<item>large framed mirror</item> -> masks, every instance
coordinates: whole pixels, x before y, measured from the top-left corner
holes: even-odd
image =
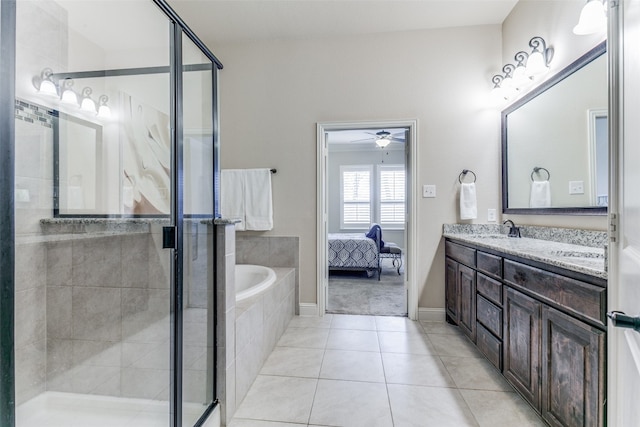
[[[548,214],[603,215],[607,214],[608,194],[608,127],[607,120],[608,92],[606,42],[603,42],[507,108],[502,113],[502,200],[503,212],[509,214]]]

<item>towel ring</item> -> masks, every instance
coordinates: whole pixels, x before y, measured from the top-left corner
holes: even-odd
[[[466,176],[467,173],[469,173],[473,174],[473,181],[475,184],[476,180],[476,175],[473,171],[466,169],[464,169],[459,176],[459,182],[462,183],[462,179]]]
[[[541,170],[546,172],[548,176],[546,181],[550,180],[550,173],[546,168],[540,167],[534,167],[532,172],[531,175],[531,181],[534,181],[534,174],[538,174]]]

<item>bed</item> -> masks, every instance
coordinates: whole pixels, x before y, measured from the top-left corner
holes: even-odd
[[[367,233],[328,233],[328,239],[329,247],[328,254],[329,270],[365,270],[370,278],[376,271],[380,279],[380,255],[381,231],[372,229]],[[377,236],[373,238],[367,236],[369,235]]]

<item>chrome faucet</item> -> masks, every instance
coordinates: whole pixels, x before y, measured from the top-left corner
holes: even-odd
[[[508,219],[503,222],[503,226],[510,222],[510,227],[508,235],[510,237],[515,237],[520,238],[521,236],[520,229],[521,228],[516,226],[514,222],[512,220]]]

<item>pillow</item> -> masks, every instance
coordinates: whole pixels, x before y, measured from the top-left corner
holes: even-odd
[[[378,235],[379,235],[380,240],[379,245],[380,243],[380,248],[384,247],[384,242],[382,239],[382,231],[381,227],[377,224],[373,224],[370,229],[366,234],[366,237],[373,239],[377,241]]]

